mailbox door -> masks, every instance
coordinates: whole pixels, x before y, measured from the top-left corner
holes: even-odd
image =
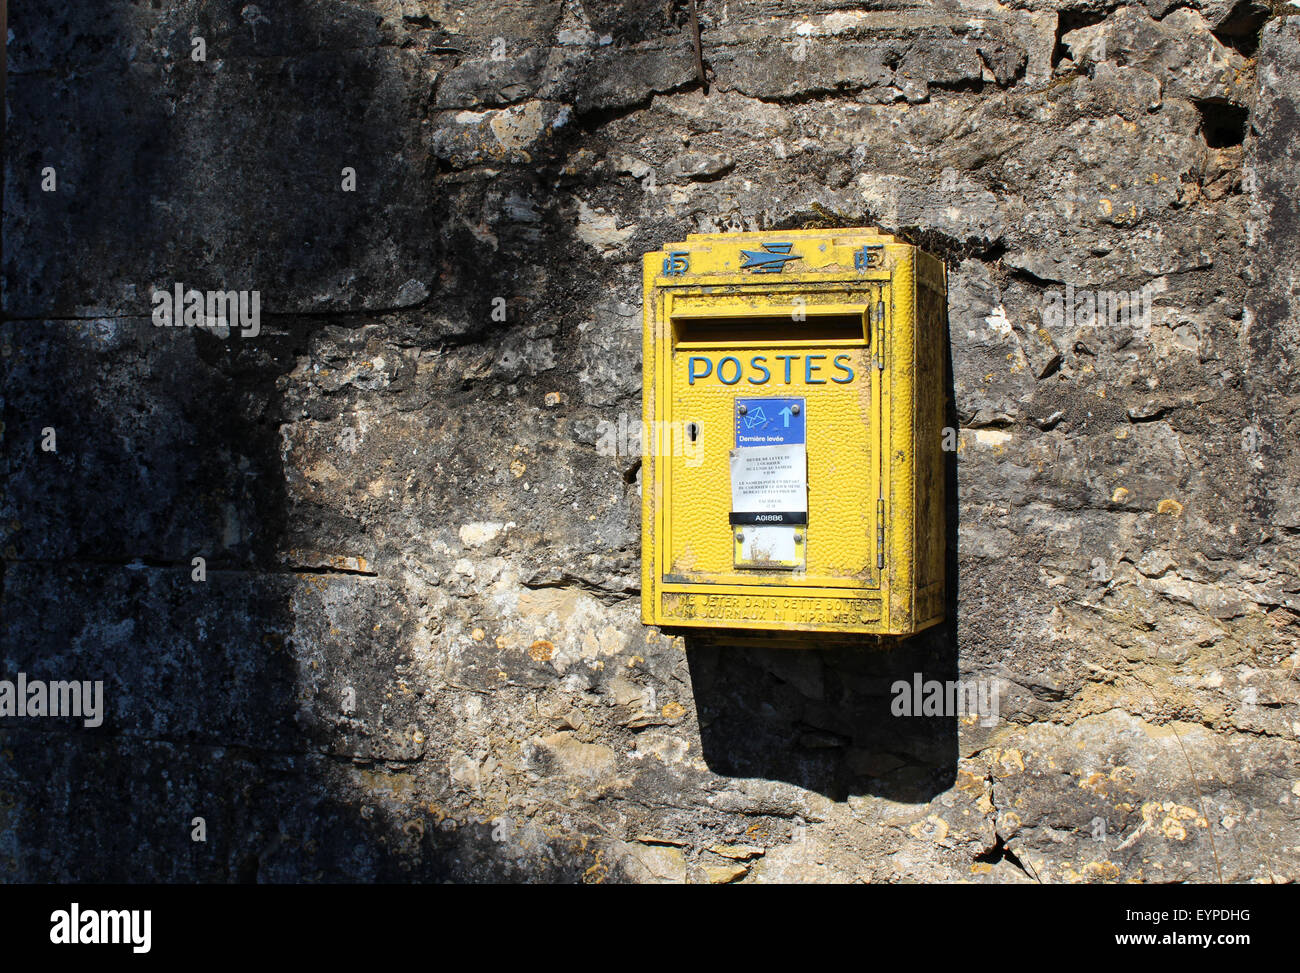
[[[786,292],[772,288],[669,288],[661,295],[660,320],[672,330],[672,352],[660,375],[667,413],[659,453],[666,468],[662,532],[664,540],[663,579],[666,583],[849,589],[879,589],[880,380],[873,354],[871,320],[886,284],[858,281],[821,283]],[[738,400],[759,408],[769,399],[772,413],[787,422],[792,399],[802,413],[806,455],[807,520],[795,567],[739,567],[732,511],[731,451],[738,448]]]

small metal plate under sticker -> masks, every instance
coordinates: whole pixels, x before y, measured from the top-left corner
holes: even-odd
[[[737,568],[764,568],[793,569],[805,567],[806,562],[805,527],[784,525],[764,526],[752,524],[733,528],[734,552],[734,563]]]

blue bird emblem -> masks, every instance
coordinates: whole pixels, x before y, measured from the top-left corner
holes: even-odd
[[[778,273],[782,271],[787,261],[801,259],[800,255],[791,253],[793,243],[764,243],[762,251],[740,250],[741,255],[744,259],[740,269],[751,269],[757,273]]]

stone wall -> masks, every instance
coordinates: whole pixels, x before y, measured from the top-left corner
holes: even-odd
[[[4,196],[2,677],[104,680],[106,719],[0,719],[0,879],[229,881],[440,880],[691,881],[1282,881],[1300,874],[1300,328],[1300,14],[1248,1],[699,0],[706,91],[698,79],[688,3],[665,0],[305,0],[287,3],[109,1],[11,9]],[[623,430],[640,418],[640,254],[691,232],[875,224],[923,244],[948,262],[955,452],[950,626],[898,645],[776,650],[667,637],[639,624],[639,455]],[[176,286],[259,292],[258,334],[154,326],[151,294]],[[914,674],[997,685],[998,719],[893,716],[891,684]],[[1149,294],[1150,315],[1111,321],[1057,313],[1066,292]]]

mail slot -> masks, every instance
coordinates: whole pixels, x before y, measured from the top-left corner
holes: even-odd
[[[667,628],[907,635],[943,620],[945,600],[944,456],[943,452],[946,279],[942,261],[879,230],[853,229],[693,235],[645,256],[642,499],[642,621]]]

